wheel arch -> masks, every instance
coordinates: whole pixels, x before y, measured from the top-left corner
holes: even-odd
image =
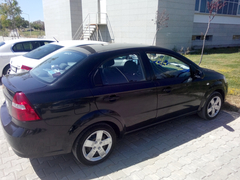
[[[7,68],[11,68],[9,63],[5,65],[2,69],[0,76],[3,76],[5,71],[6,71]]]
[[[98,110],[91,112],[83,116],[70,127],[68,131],[70,139],[72,139],[73,137],[74,141],[72,143],[73,146],[75,142],[79,135],[83,132],[88,128],[100,123],[104,123],[112,127],[115,132],[117,137],[120,138],[122,137],[125,132],[125,124],[119,120],[121,118],[117,118],[116,115],[114,117],[114,113],[110,111],[104,110],[104,112],[108,112],[107,114],[103,113],[103,110]]]
[[[224,103],[226,96],[226,92],[223,87],[222,82],[220,86],[220,84],[216,84],[212,86],[211,85],[211,89],[210,87],[209,90],[205,93],[204,97],[201,102],[199,107],[198,110],[199,111],[203,108],[206,102],[210,95],[214,92],[218,92],[222,95],[223,101]]]

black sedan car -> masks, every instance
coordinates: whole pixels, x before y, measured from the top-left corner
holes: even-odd
[[[34,157],[49,156],[73,152],[77,160],[88,165],[93,165],[104,161],[111,153],[116,143],[116,139],[126,134],[154,124],[182,116],[197,113],[206,120],[210,120],[216,117],[219,113],[227,93],[228,86],[224,76],[212,70],[201,68],[188,59],[175,52],[158,47],[139,45],[117,44],[107,44],[105,45],[90,45],[66,49],[53,56],[29,72],[15,75],[8,75],[2,78],[4,95],[6,100],[1,109],[1,122],[6,138],[16,154],[22,157]]]

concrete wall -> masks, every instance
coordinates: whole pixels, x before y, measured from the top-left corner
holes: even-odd
[[[81,5],[81,1],[71,0],[50,0],[52,1],[46,0],[42,0],[43,4],[44,14],[45,30],[47,39],[48,38],[52,38],[54,37],[59,40],[70,40],[75,33],[76,29],[79,27],[82,22]]]
[[[97,17],[96,13],[98,12],[98,0],[82,0],[82,13],[83,21],[86,20],[85,22],[88,24],[89,20],[89,16],[88,19],[86,19],[88,14],[90,13],[91,14],[90,17],[90,23],[96,23],[96,19]],[[77,0],[79,1],[81,0]]]
[[[211,25],[210,23],[210,28],[207,35],[212,35],[212,39],[210,40],[206,40],[205,43],[205,47],[210,47],[208,48],[215,47],[221,47],[240,46],[240,39],[235,40],[233,39],[233,35],[240,35],[240,24],[220,24],[212,23]],[[205,33],[207,27],[207,23],[194,23],[193,34],[194,35],[201,35]],[[202,46],[203,41],[201,40],[193,40],[192,43],[192,47],[196,49],[201,48]]]
[[[206,47],[221,47],[236,46],[240,46],[240,39],[236,39],[236,40],[233,39],[233,35],[240,35],[240,16],[232,16],[216,15],[212,21],[211,22],[209,31],[207,35],[212,36],[212,40],[206,40],[205,45],[206,43]],[[194,18],[194,22],[193,31],[192,35],[197,35],[199,36],[205,34],[207,27],[208,18],[208,14],[199,13],[195,13]],[[202,47],[203,40],[193,40],[192,43],[192,47],[196,49]]]
[[[175,47],[179,49],[183,48],[191,47],[191,43],[193,24],[195,1],[191,0],[182,0],[181,3],[177,0],[113,0],[107,0],[107,12],[111,23],[115,38],[115,42],[148,44],[151,45],[153,44],[159,46],[171,49]],[[154,37],[157,29],[155,22],[156,10],[160,13],[165,10],[168,15],[169,13],[168,27],[161,29],[157,34],[156,42],[153,42]]]
[[[114,35],[116,43],[133,43],[148,44],[152,44],[155,32],[156,27],[153,20],[155,17],[155,13],[158,7],[158,1],[156,0],[107,0],[107,11],[108,15]]]
[[[168,27],[162,29],[158,32],[156,41],[156,45],[159,46],[171,49],[175,48],[174,47],[178,49],[191,47],[191,43],[193,26],[194,10],[195,4],[195,0],[181,0],[181,2],[178,0],[159,0],[158,2],[158,6],[159,12],[162,12],[165,8],[168,15],[169,13]]]
[[[82,23],[82,1],[70,0],[70,9],[71,15],[70,13],[71,17],[71,33],[72,31],[71,39],[75,34],[76,32],[80,27]]]
[[[162,13],[165,9],[167,14],[169,14],[168,27],[165,27],[158,32],[156,38],[156,45],[170,49],[177,48],[177,49],[195,47],[201,46],[202,42],[201,40],[192,41],[192,35],[200,35],[204,33],[206,29],[207,18],[208,14],[195,13],[195,0],[121,0],[43,0],[44,17],[46,32],[46,37],[50,38],[54,37],[60,40],[72,39],[76,31],[83,22],[89,13],[91,13],[90,20],[85,22],[87,24],[92,23],[96,24],[97,12],[100,10],[107,12],[115,39],[114,42],[119,43],[135,43],[152,45],[155,34],[157,29],[155,21],[156,11]],[[226,46],[239,45],[239,40],[233,40],[232,35],[240,35],[239,31],[240,27],[240,16],[232,16],[222,15],[220,16],[216,16],[210,27],[209,35],[213,35],[212,41],[207,41],[206,45],[210,47],[214,46]],[[99,28],[104,39],[108,40],[110,31],[105,25]]]

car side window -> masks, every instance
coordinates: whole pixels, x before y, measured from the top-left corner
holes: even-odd
[[[158,79],[177,78],[190,77],[190,69],[189,65],[174,57],[168,55],[162,54],[151,53],[147,53],[147,55],[153,70],[156,77]]]
[[[22,45],[22,43],[18,43],[14,45],[12,49],[13,49],[14,52],[22,52],[24,49]]]
[[[14,45],[12,49],[13,49],[14,52],[27,52],[32,50],[33,48],[33,44],[32,46],[31,42],[25,42],[21,43],[18,43]]]
[[[143,69],[140,57],[138,54],[126,54],[124,55],[118,56],[104,62],[98,69],[99,73],[100,72],[103,85],[109,85],[126,83],[130,83],[142,81],[145,81],[145,76],[143,72]]]
[[[33,46],[31,42],[24,42],[22,43],[25,51],[31,51],[33,48]]]
[[[44,45],[51,43],[52,42],[46,41],[44,41],[43,44]]]
[[[42,46],[41,42],[37,41],[33,41],[32,44],[32,50],[37,48],[41,46]]]

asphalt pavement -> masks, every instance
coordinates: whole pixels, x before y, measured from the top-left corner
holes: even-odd
[[[66,180],[149,180],[236,180],[240,179],[240,114],[235,112],[230,112],[222,111],[216,119],[211,121],[205,121],[195,115],[175,119],[141,131],[130,134],[117,142],[116,148],[108,160],[96,166],[85,166],[77,162],[74,158],[72,154],[68,154],[55,156],[29,159],[19,157],[14,153],[4,137],[2,127],[0,127],[0,180],[39,180],[37,179],[49,180],[59,179]],[[1,86],[0,89],[0,105],[4,100]]]

